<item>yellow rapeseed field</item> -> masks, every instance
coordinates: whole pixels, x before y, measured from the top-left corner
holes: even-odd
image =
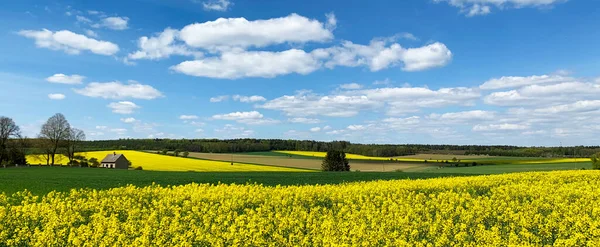
[[[259,185],[218,185],[192,184],[169,187],[151,186],[142,188],[131,186],[106,190],[73,190],[69,193],[52,192],[40,198],[21,192],[10,196],[0,195],[0,244],[6,246],[279,246],[600,246],[600,171],[562,171],[560,172],[524,173],[501,175],[436,179],[365,182],[336,185],[266,187]]]
[[[144,170],[167,171],[198,171],[203,172],[212,171],[225,172],[230,171],[234,172],[257,171],[309,171],[305,170],[283,167],[256,165],[237,163],[233,165],[229,162],[203,160],[154,154],[144,152],[124,150],[117,150],[113,151],[100,151],[79,153],[88,158],[96,158],[100,161],[108,154],[115,152],[119,154],[124,154],[126,158],[132,162],[134,167],[141,166]],[[40,163],[45,164],[45,160],[40,161],[38,157],[32,156],[27,157],[29,163],[36,164]],[[58,163],[66,164],[67,160],[65,156],[57,157]]]

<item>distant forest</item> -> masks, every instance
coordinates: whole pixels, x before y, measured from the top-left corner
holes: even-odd
[[[600,152],[600,146],[552,147],[525,147],[494,145],[490,146],[476,145],[434,145],[412,144],[391,145],[369,144],[356,144],[344,141],[321,142],[317,141],[269,139],[237,139],[229,140],[207,139],[119,139],[113,140],[84,141],[80,143],[80,150],[91,151],[123,149],[124,150],[160,150],[214,153],[223,153],[260,152],[278,150],[309,151],[317,151],[340,150],[350,153],[371,156],[388,157],[409,155],[423,153],[431,153],[465,155],[480,155],[526,157],[589,157],[595,153]],[[28,153],[38,153],[36,146],[37,139],[28,139]]]

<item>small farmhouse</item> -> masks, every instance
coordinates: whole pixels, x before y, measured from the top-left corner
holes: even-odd
[[[128,169],[129,163],[125,156],[122,154],[118,154],[114,153],[106,156],[101,162],[101,163],[100,167],[105,168],[124,169]]]

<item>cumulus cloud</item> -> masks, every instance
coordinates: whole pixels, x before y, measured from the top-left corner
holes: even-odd
[[[157,35],[158,36],[148,37],[144,36],[138,39],[138,44],[139,50],[128,55],[128,58],[133,60],[144,59],[156,60],[170,57],[172,55],[190,56],[197,57],[202,57],[203,53],[199,51],[195,51],[189,48],[184,44],[177,40],[180,31],[171,28],[167,28],[162,32]]]
[[[305,94],[301,93],[296,95],[287,95],[268,101],[264,104],[259,106],[260,108],[283,111],[290,116],[305,116],[318,115],[336,117],[349,117],[357,115],[362,110],[375,108],[381,105],[381,102],[374,101],[363,95],[355,96],[338,95],[322,96],[311,94]]]
[[[234,112],[226,114],[221,114],[215,115],[211,118],[218,120],[242,120],[255,119],[259,119],[264,118],[262,114],[256,111],[251,111],[249,112]]]
[[[556,4],[568,1],[569,0],[434,0],[434,2],[446,2],[450,5],[459,8],[461,13],[463,13],[467,16],[472,17],[470,16],[485,15],[491,13],[491,7],[494,7],[499,10],[513,8],[540,7],[550,7]]]
[[[313,118],[298,117],[296,118],[289,118],[288,121],[292,123],[313,124],[319,123],[321,122],[319,119]]]
[[[72,31],[64,30],[54,32],[47,29],[43,29],[41,30],[23,30],[19,31],[19,35],[29,38],[34,39],[37,47],[50,49],[53,50],[61,50],[69,54],[79,54],[83,51],[89,51],[95,54],[104,55],[114,55],[119,51],[119,47],[115,44],[107,41],[101,41],[90,38],[84,35],[71,32]]]
[[[141,108],[141,107],[132,102],[128,101],[119,101],[121,102],[116,102],[110,103],[107,107],[111,108],[114,113],[123,114],[131,114],[137,109]]]
[[[491,120],[495,118],[495,112],[479,110],[472,110],[474,111],[452,112],[440,114],[430,114],[429,117],[431,119],[444,121],[457,122],[466,122],[476,120]]]
[[[230,5],[233,5],[230,1],[226,0],[211,0],[202,3],[204,10],[211,11],[219,11],[224,12],[222,11],[227,11]]]
[[[544,85],[532,85],[509,91],[494,92],[484,97],[484,101],[486,104],[502,106],[518,106],[544,104],[559,104],[575,100],[595,99],[600,92],[600,85],[593,82],[586,82],[575,81],[571,82],[564,82],[556,84]]]
[[[171,69],[177,72],[193,76],[226,79],[235,79],[247,77],[253,77],[272,78],[280,75],[284,75],[294,73],[305,75],[310,73],[320,68],[320,62],[311,55],[302,50],[294,49],[279,52],[261,51],[252,51],[226,52],[217,57],[212,57],[190,61],[185,61],[177,65],[171,67]]]
[[[121,17],[115,16],[117,17],[108,17],[101,20],[100,23],[93,25],[95,27],[103,27],[114,30],[124,30],[128,29],[128,24],[129,18],[127,17]]]
[[[85,32],[86,35],[92,37],[98,37],[98,34],[92,30],[86,29]]]
[[[136,122],[136,119],[132,117],[128,117],[130,118],[121,118],[120,120],[125,123],[132,123]]]
[[[224,101],[228,99],[230,97],[227,95],[223,95],[221,96],[211,97],[209,101],[212,103],[215,103]]]
[[[480,97],[480,93],[476,90],[469,88],[442,88],[438,90],[433,90],[423,87],[392,87],[388,88],[380,88],[339,92],[331,95],[320,95],[303,92],[293,95],[286,95],[266,102],[258,107],[266,109],[283,111],[290,116],[305,116],[318,115],[334,117],[349,117],[357,115],[361,111],[385,108],[388,115],[400,115],[405,113],[418,111],[422,108],[432,108],[443,107],[451,105],[470,105]]]
[[[82,95],[90,97],[102,98],[109,99],[120,99],[127,98],[144,99],[148,100],[163,97],[163,94],[159,91],[151,86],[138,83],[134,81],[129,81],[133,83],[125,84],[118,81],[108,82],[103,83],[99,82],[93,82],[88,84],[85,88],[79,89],[74,89],[75,92]]]
[[[363,86],[357,83],[351,83],[347,84],[343,84],[339,86],[341,87],[339,88],[347,90],[352,90],[361,89]]]
[[[233,48],[264,47],[271,45],[290,43],[323,42],[333,39],[333,34],[326,28],[324,23],[295,14],[291,14],[284,17],[262,20],[254,20],[250,21],[244,18],[220,18],[214,21],[191,24],[186,26],[181,30],[180,37],[186,44],[192,47],[210,50],[229,50]]]
[[[224,139],[229,138],[244,138],[251,137],[255,135],[255,131],[244,127],[238,127],[230,124],[226,124],[221,128],[214,129],[214,131],[219,137]]]
[[[48,94],[48,98],[54,100],[61,100],[65,99],[66,96],[64,94],[56,93],[54,94]]]
[[[573,78],[560,75],[534,75],[532,76],[505,76],[498,78],[494,78],[487,81],[480,85],[479,87],[484,90],[490,90],[510,88],[514,88],[533,85],[540,84],[546,84],[555,83],[566,82],[574,80]]]
[[[219,114],[212,116],[212,119],[219,120],[226,120],[237,121],[238,123],[242,123],[252,125],[266,125],[279,123],[281,121],[273,119],[266,118],[260,113],[256,111],[250,111],[248,112],[234,112],[226,114]]]
[[[475,131],[491,131],[506,130],[510,131],[511,130],[523,130],[529,128],[529,126],[528,125],[518,124],[504,123],[502,124],[497,124],[479,125],[475,125],[472,130]]]
[[[67,75],[60,73],[59,74],[55,74],[51,76],[46,78],[46,81],[53,83],[68,84],[81,84],[85,78],[84,76],[79,75],[75,74],[71,75]]]
[[[317,132],[321,131],[321,128],[319,127],[314,127],[309,129],[311,130],[309,131],[313,132]]]
[[[350,125],[346,128],[349,130],[355,131],[364,130],[366,129],[366,127],[362,125]]]
[[[452,58],[452,52],[443,43],[437,42],[425,46],[414,48],[403,48],[399,43],[388,44],[388,40],[375,39],[368,45],[355,44],[349,41],[344,41],[341,46],[336,46],[328,48],[318,49],[312,52],[317,56],[325,61],[325,67],[330,68],[338,66],[346,66],[350,67],[363,66],[367,66],[372,71],[377,71],[391,67],[400,66],[406,71],[419,71],[444,66],[450,62]]]
[[[199,117],[195,115],[180,115],[179,119],[184,120],[191,120],[198,119]]]
[[[267,99],[262,96],[257,95],[249,96],[233,95],[232,98],[233,100],[246,103],[251,103],[265,101]]]

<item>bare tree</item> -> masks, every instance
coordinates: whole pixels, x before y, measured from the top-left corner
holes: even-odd
[[[6,153],[8,139],[12,137],[19,137],[20,135],[20,129],[11,118],[0,116],[0,163],[1,163],[4,157],[5,151]]]
[[[39,136],[42,139],[47,140],[45,147],[46,152],[49,157],[50,165],[54,165],[55,161],[55,157],[58,149],[64,142],[70,134],[70,125],[63,114],[58,113],[48,119],[46,123],[42,127]]]
[[[66,149],[66,155],[69,159],[69,163],[71,166],[75,158],[75,154],[78,150],[79,146],[80,145],[82,141],[84,141],[86,137],[84,131],[74,128],[70,128],[68,137],[65,139]]]

